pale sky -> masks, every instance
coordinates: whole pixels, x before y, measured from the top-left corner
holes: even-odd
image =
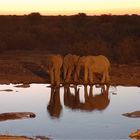
[[[140,0],[0,0],[0,15],[12,15],[14,14],[19,15],[28,14],[32,12],[38,12],[42,14],[43,15],[71,15],[79,13],[85,13],[88,15],[110,14],[140,14]]]

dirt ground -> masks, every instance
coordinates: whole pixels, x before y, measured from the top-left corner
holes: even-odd
[[[5,53],[1,53],[0,58],[0,84],[7,84],[11,83],[15,84],[20,83],[26,84],[35,83],[49,83],[49,77],[45,70],[41,68],[41,61],[44,60],[46,55],[50,53],[45,51],[46,52],[35,50],[33,51],[25,51],[27,52],[19,51],[9,52]],[[125,64],[121,65],[115,64],[111,64],[111,70],[110,74],[111,80],[111,85],[115,85],[134,86],[140,86],[140,64],[138,63],[136,64],[127,65]]]

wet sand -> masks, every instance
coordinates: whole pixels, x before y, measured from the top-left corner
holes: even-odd
[[[34,113],[30,112],[9,112],[7,113],[1,113],[0,116],[0,122],[2,121],[13,120],[20,119],[24,119],[27,118],[25,119],[31,118],[35,118],[36,116]]]
[[[0,135],[0,140],[31,140],[33,139],[25,136],[16,136],[4,135]]]
[[[0,84],[11,84],[9,83],[16,84],[21,83],[25,84],[38,83],[49,83],[49,76],[45,71],[45,70],[41,68],[41,61],[44,60],[46,55],[50,53],[49,52],[35,51],[28,51],[24,52],[17,51],[15,52],[10,52],[4,53],[0,55]],[[140,86],[140,63],[136,63],[138,64],[132,64],[128,65],[124,64],[112,64],[111,67],[110,78],[111,76],[111,85],[118,86],[116,85],[131,86]]]
[[[51,139],[44,136],[35,136],[34,138],[23,136],[19,136],[5,135],[0,135],[0,140],[49,140]]]
[[[140,118],[140,111],[133,111],[135,112],[131,112],[122,114],[124,116],[132,118]]]

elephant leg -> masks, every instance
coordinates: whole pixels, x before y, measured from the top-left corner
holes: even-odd
[[[73,69],[69,68],[67,73],[66,80],[64,81],[69,82],[71,77],[72,71],[72,70]]]
[[[109,74],[110,73],[106,72],[106,81],[109,82],[110,80]]]
[[[55,81],[55,84],[58,86],[60,83],[60,69],[55,69],[54,73],[55,77],[54,75],[55,79],[54,77]]]
[[[92,99],[93,95],[93,85],[90,85],[89,93],[89,97],[91,97]]]
[[[54,85],[54,70],[52,68],[50,71],[50,76],[51,84]]]
[[[84,88],[84,94],[85,102],[88,101],[88,92],[87,85],[85,85]]]
[[[77,67],[74,74],[74,81],[77,82],[78,82],[80,70],[80,67]]]
[[[106,78],[106,74],[104,73],[103,72],[103,76],[101,82],[102,83],[104,83]]]
[[[77,82],[78,80],[78,75],[75,71],[74,76],[74,81]]]
[[[91,70],[89,70],[89,80],[92,85],[93,82],[93,74]]]
[[[105,92],[105,85],[102,85],[101,88],[101,93],[104,94]]]
[[[65,81],[66,78],[67,70],[67,67],[65,66],[63,66],[64,74],[63,76],[65,77],[63,77]]]
[[[76,86],[75,91],[75,102],[77,106],[80,102],[79,89],[78,90]]]
[[[88,82],[88,70],[89,69],[85,68],[84,77],[84,81],[86,85]]]

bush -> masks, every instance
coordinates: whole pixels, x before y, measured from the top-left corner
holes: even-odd
[[[123,42],[120,42],[117,48],[117,58],[120,63],[129,63],[134,62],[137,56],[137,52],[136,49],[137,51],[136,45],[137,43],[136,38],[132,37],[129,37],[125,38],[121,41]]]

